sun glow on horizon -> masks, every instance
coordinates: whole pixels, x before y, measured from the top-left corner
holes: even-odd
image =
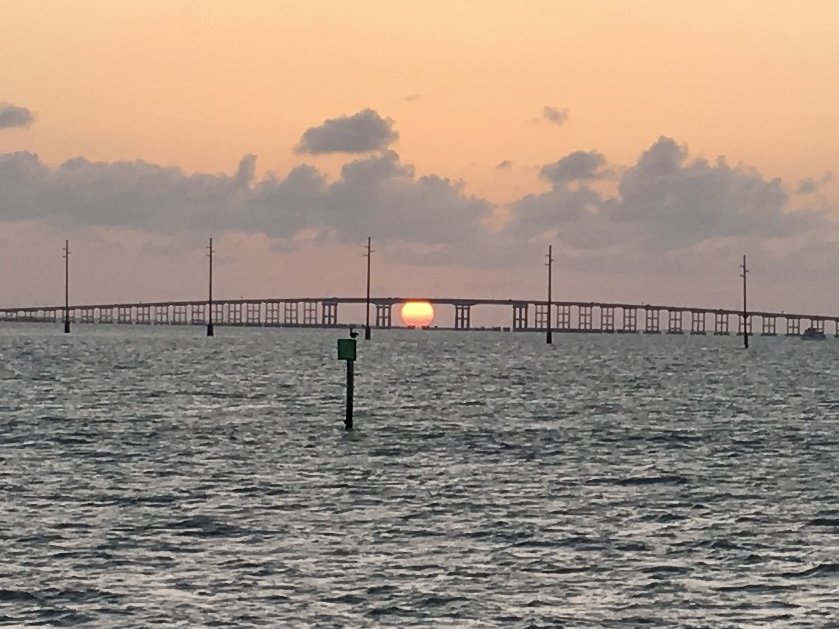
[[[434,310],[432,305],[426,301],[408,301],[403,304],[401,308],[400,315],[403,322],[406,326],[417,327],[424,327],[430,325],[434,318]]]

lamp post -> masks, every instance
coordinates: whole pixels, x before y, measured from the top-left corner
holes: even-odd
[[[65,296],[64,319],[64,333],[70,333],[70,322],[69,299],[69,257],[70,253],[69,246],[69,240],[65,240],[65,246],[63,250],[63,255],[65,263]]]
[[[213,245],[213,238],[210,236],[208,249],[209,267],[208,313],[206,334],[209,338],[214,336],[213,309],[213,256],[214,252]]]
[[[552,318],[551,314],[552,308],[552,265],[554,261],[552,254],[552,245],[549,245],[548,249],[546,265],[548,270],[547,275],[547,320],[546,324],[547,328],[546,335],[546,344],[552,344]]]
[[[741,276],[743,280],[743,312],[742,316],[743,320],[743,332],[744,348],[749,349],[748,315],[747,306],[747,275],[748,271],[746,261],[746,256],[744,253],[741,268]]]
[[[371,237],[368,237],[366,248],[365,246],[366,251],[363,255],[367,258],[366,281],[366,301],[365,299],[366,308],[365,331],[364,336],[365,340],[370,340],[371,336],[370,319],[371,269],[371,259],[373,251],[371,247]]]

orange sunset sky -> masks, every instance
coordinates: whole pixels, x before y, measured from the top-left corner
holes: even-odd
[[[737,304],[740,255],[750,255],[753,307],[839,313],[835,271],[839,257],[839,136],[839,1],[808,1],[433,1],[24,1],[0,0],[0,305],[54,304],[62,300],[61,248],[68,237],[72,248],[74,302],[199,298],[204,293],[206,237],[218,242],[217,293],[222,297],[359,295],[363,292],[365,236],[374,238],[374,295],[542,297],[546,244],[554,244],[556,298],[618,300],[729,307]]]

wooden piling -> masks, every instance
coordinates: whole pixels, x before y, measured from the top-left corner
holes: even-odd
[[[65,264],[65,296],[64,319],[64,333],[70,333],[70,322],[69,299],[69,257],[70,253],[69,248],[69,240],[65,240],[64,256]]]
[[[741,268],[742,272],[741,276],[743,280],[743,315],[742,313],[743,321],[743,332],[744,348],[749,349],[748,315],[747,306],[747,275],[748,271],[746,261],[746,255],[744,254]]]
[[[213,311],[213,243],[213,239],[211,236],[209,239],[208,253],[209,263],[209,281],[208,302],[207,325],[206,334],[209,338],[214,336]]]
[[[371,237],[368,236],[365,255],[367,259],[366,288],[366,297],[365,302],[366,308],[365,331],[364,336],[365,340],[370,340],[371,336],[370,318],[371,280],[371,260],[372,256]]]
[[[551,314],[552,306],[552,265],[554,260],[552,256],[552,245],[549,244],[546,265],[548,269],[547,276],[547,299],[546,344],[552,344],[552,318]]]

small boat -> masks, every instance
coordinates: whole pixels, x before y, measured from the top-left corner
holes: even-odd
[[[808,327],[801,335],[801,340],[825,340],[826,336],[824,332],[818,329],[813,327]]]

